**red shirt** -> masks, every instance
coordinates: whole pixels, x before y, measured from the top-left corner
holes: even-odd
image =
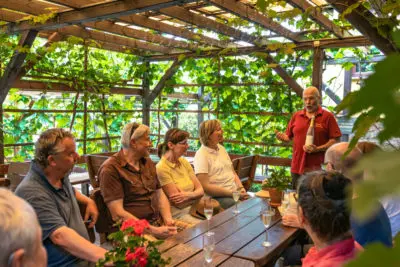
[[[302,260],[302,267],[339,267],[344,265],[348,261],[352,259],[356,256],[357,252],[362,251],[362,247],[352,238],[350,238],[331,245],[322,249],[318,251],[316,247],[312,247],[307,254]]]
[[[293,152],[291,168],[291,172],[299,174],[302,174],[306,171],[317,170],[321,168],[321,165],[324,161],[324,151],[313,153],[305,153],[303,147],[305,143],[307,131],[312,120],[306,116],[306,111],[304,108],[303,110],[296,112],[291,119],[286,130],[286,135],[291,139],[293,139]],[[319,107],[315,115],[314,134],[314,143],[317,147],[323,145],[331,139],[341,137],[341,132],[334,116],[332,113]]]

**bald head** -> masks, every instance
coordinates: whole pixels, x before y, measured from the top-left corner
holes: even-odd
[[[310,86],[303,91],[303,99],[304,107],[308,113],[315,113],[318,109],[320,101],[320,95],[319,91],[316,87],[312,86]]]
[[[361,150],[356,146],[344,159],[343,157],[349,146],[349,142],[342,142],[333,145],[326,151],[325,156],[325,163],[329,163],[333,165],[333,169],[342,173],[345,174],[362,158],[363,154]],[[357,180],[363,177],[347,175],[352,179]]]
[[[308,87],[303,91],[303,98],[306,95],[312,95],[318,98],[320,98],[320,94],[318,89],[316,87],[312,86]]]

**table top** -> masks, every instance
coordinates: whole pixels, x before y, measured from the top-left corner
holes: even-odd
[[[228,209],[212,218],[210,222],[210,230],[215,233],[215,240],[216,246],[214,251],[213,264],[216,266],[261,266],[269,264],[277,258],[283,250],[297,235],[298,229],[286,227],[281,224],[281,217],[278,210],[273,218],[270,227],[268,228],[269,240],[273,245],[267,249],[261,245],[265,238],[265,228],[260,217],[260,212],[267,207],[267,203],[264,199],[256,198],[252,198],[238,204],[240,212],[236,217],[232,212],[232,208]],[[202,239],[208,228],[206,220],[191,228],[187,229],[168,239],[160,246],[160,250],[166,258],[171,257],[172,260],[169,266],[202,266],[204,257],[202,247]]]

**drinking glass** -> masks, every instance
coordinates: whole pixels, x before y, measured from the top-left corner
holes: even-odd
[[[237,189],[232,192],[232,196],[235,202],[235,209],[233,211],[234,214],[237,214],[241,212],[238,210],[237,203],[240,197],[241,190],[239,189]]]
[[[208,230],[207,235],[211,233],[210,230],[210,220],[213,214],[213,209],[212,202],[211,198],[205,198],[204,201],[204,214],[207,219],[208,225]]]
[[[289,193],[285,191],[284,193],[283,191],[283,197],[281,205],[282,217],[285,214],[290,204],[290,197]]]
[[[212,258],[213,252],[215,248],[215,237],[213,232],[212,232],[207,235],[203,235],[203,246],[205,261],[208,264],[212,262]]]
[[[268,247],[272,245],[268,240],[268,227],[270,226],[272,219],[272,218],[275,214],[275,212],[273,209],[269,208],[268,208],[262,212],[261,217],[263,223],[266,229],[266,238],[264,242],[262,244],[264,247]]]

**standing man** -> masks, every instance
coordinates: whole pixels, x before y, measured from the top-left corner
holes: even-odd
[[[276,132],[276,137],[280,140],[286,142],[293,140],[293,153],[291,166],[292,184],[293,188],[297,189],[297,180],[303,173],[321,169],[321,165],[324,161],[324,155],[326,150],[337,141],[341,134],[339,127],[333,114],[328,111],[323,109],[320,105],[320,93],[316,87],[311,86],[303,91],[303,97],[304,109],[297,112],[293,115],[288,125],[285,133]],[[305,144],[307,132],[313,117],[314,117],[314,137],[313,144],[306,146]]]
[[[72,187],[68,177],[74,166],[79,156],[76,152],[76,147],[73,135],[69,132],[62,129],[54,128],[42,133],[35,144],[35,157],[32,162],[30,170],[20,185],[16,188],[16,194],[32,205],[38,217],[42,230],[42,239],[48,255],[48,266],[55,266],[59,267],[68,266],[91,266],[88,262],[95,262],[104,257],[106,250],[91,243],[83,220],[80,213],[78,202],[82,204],[86,205],[85,221],[91,220],[88,227],[93,227],[98,217],[98,211],[96,205],[93,200],[83,195]]]

